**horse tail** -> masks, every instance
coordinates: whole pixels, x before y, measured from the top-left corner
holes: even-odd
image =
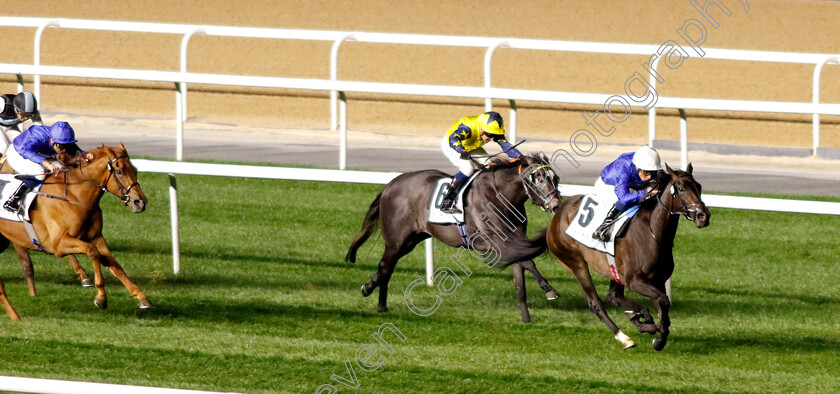
[[[536,237],[529,239],[525,238],[511,249],[509,253],[505,257],[506,262],[498,267],[503,268],[517,262],[532,260],[541,255],[547,250],[547,239],[546,241],[547,228],[543,228]]]
[[[369,209],[364,218],[361,230],[352,243],[344,260],[355,264],[356,254],[359,247],[364,244],[379,224],[380,220],[379,214],[380,200],[382,193],[380,192],[372,202]]]

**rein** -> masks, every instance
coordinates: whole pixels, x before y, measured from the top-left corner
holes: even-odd
[[[130,199],[128,194],[133,187],[139,186],[139,182],[137,180],[126,188],[115,174],[115,170],[113,166],[113,163],[120,159],[129,157],[125,155],[112,158],[108,161],[107,166],[109,173],[108,177],[103,184],[96,183],[85,174],[83,166],[80,163],[79,170],[85,180],[98,188],[104,192],[110,193],[118,198],[127,206]],[[106,187],[112,177],[117,184],[121,196],[111,191]]]

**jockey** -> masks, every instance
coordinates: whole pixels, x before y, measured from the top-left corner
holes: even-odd
[[[459,170],[452,179],[450,186],[442,204],[441,211],[447,213],[461,213],[455,205],[455,197],[460,188],[474,171],[471,155],[473,153],[482,155],[488,153],[481,147],[492,140],[498,143],[509,158],[517,158],[522,154],[505,139],[503,120],[499,113],[490,111],[480,115],[461,118],[449,130],[441,142],[441,148],[444,154]]]
[[[38,110],[37,101],[31,92],[25,91],[15,94],[6,94],[2,95],[2,107],[0,107],[0,130],[3,134],[4,142],[0,137],[0,143],[5,142],[5,146],[1,150],[5,151],[12,141],[22,130],[20,125],[27,120],[32,119],[33,123],[38,124],[43,124],[40,114]]]
[[[7,151],[7,160],[9,164],[18,174],[29,175],[4,205],[5,209],[14,212],[18,211],[22,197],[32,188],[45,179],[47,173],[54,173],[61,168],[61,164],[54,160],[54,156],[64,152],[74,155],[84,154],[88,160],[92,159],[92,154],[81,151],[76,143],[75,134],[71,126],[65,122],[57,122],[50,127],[39,125],[34,125],[14,139],[12,148]]]
[[[610,193],[617,195],[617,201],[610,210],[604,221],[593,234],[593,238],[605,241],[606,233],[611,224],[617,219],[620,213],[639,203],[646,194],[645,187],[647,182],[653,178],[656,173],[662,169],[660,156],[656,150],[647,146],[642,146],[635,152],[629,152],[622,154],[614,161],[603,169],[599,178],[595,184],[596,194]],[[650,194],[656,194],[659,190],[653,190]]]

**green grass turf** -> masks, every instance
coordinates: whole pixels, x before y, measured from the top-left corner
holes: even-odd
[[[329,379],[332,374],[348,377],[344,362],[351,359],[361,392],[695,392],[840,391],[840,287],[837,283],[840,217],[714,209],[710,228],[698,229],[682,220],[675,246],[677,264],[673,282],[672,332],[664,352],[653,351],[648,334],[638,334],[617,307],[608,309],[615,322],[640,345],[625,352],[602,323],[588,309],[579,284],[547,254],[536,262],[561,297],[547,302],[530,274],[526,274],[533,324],[520,323],[510,271],[489,269],[478,259],[469,260],[472,275],[428,317],[415,316],[403,302],[403,292],[412,281],[425,275],[422,246],[401,261],[391,282],[390,313],[376,313],[376,295],[363,299],[358,289],[374,272],[383,247],[381,238],[373,237],[360,251],[356,265],[342,260],[370,202],[382,186],[187,176],[179,176],[182,274],[172,275],[167,176],[142,173],[141,184],[150,201],[146,213],[133,215],[112,196],[104,196],[105,233],[116,258],[156,306],[154,310],[141,310],[118,281],[105,272],[110,308],[101,312],[93,304],[94,289],[80,287],[67,261],[33,253],[39,297],[30,299],[13,251],[0,254],[0,274],[23,323],[0,318],[0,374],[221,391],[264,392],[311,392],[329,382],[346,392],[353,391]],[[367,373],[353,362],[357,349],[366,344],[378,345],[384,358],[379,369]],[[385,334],[394,352],[387,354],[372,336],[383,323],[393,323],[406,337],[405,343]],[[528,203],[532,230],[546,226],[549,216]],[[417,304],[430,305],[436,292],[421,285],[413,294]],[[436,263],[443,266],[455,250],[436,243]],[[594,280],[603,297],[608,281],[599,277]],[[83,265],[91,272],[89,259],[80,257]],[[649,305],[649,301],[631,293],[630,297]]]

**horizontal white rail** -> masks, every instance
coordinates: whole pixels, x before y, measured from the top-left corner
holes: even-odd
[[[38,28],[48,24],[52,27],[71,29],[163,33],[184,35],[201,29],[206,35],[236,37],[330,41],[335,41],[352,34],[356,42],[470,47],[491,47],[502,41],[507,42],[507,47],[513,49],[562,51],[650,56],[660,48],[656,45],[594,42],[511,38],[412,34],[313,30],[216,26],[94,20],[16,17],[0,17],[0,25],[7,26]],[[834,54],[740,50],[710,48],[703,48],[706,59],[810,64],[816,64],[826,57]]]
[[[59,380],[16,377],[0,376],[0,390],[11,392],[52,394],[112,394],[116,393],[125,394],[188,394],[217,393],[215,392],[164,388],[144,386],[138,386]]]
[[[137,159],[132,161],[140,172],[217,176],[225,176],[249,178],[281,179],[376,184],[386,184],[401,174],[396,172],[375,172],[344,170],[334,170],[219,164],[149,160]],[[710,207],[753,210],[818,214],[840,215],[840,203],[803,200],[780,199],[704,194],[702,199]],[[558,188],[563,196],[591,193],[595,187],[568,184],[561,184]]]
[[[181,82],[203,84],[330,91],[334,90],[346,92],[479,98],[486,97],[500,99],[602,105],[612,94],[604,94],[547,91],[484,87],[461,87],[455,86],[326,80],[319,79],[245,76],[217,74],[102,68],[90,68],[55,66],[38,66],[18,64],[0,63],[0,73],[66,77],[112,79],[177,83]],[[807,102],[780,102],[737,100],[660,97],[655,107],[662,108],[807,114],[840,115],[840,104],[811,103]]]

